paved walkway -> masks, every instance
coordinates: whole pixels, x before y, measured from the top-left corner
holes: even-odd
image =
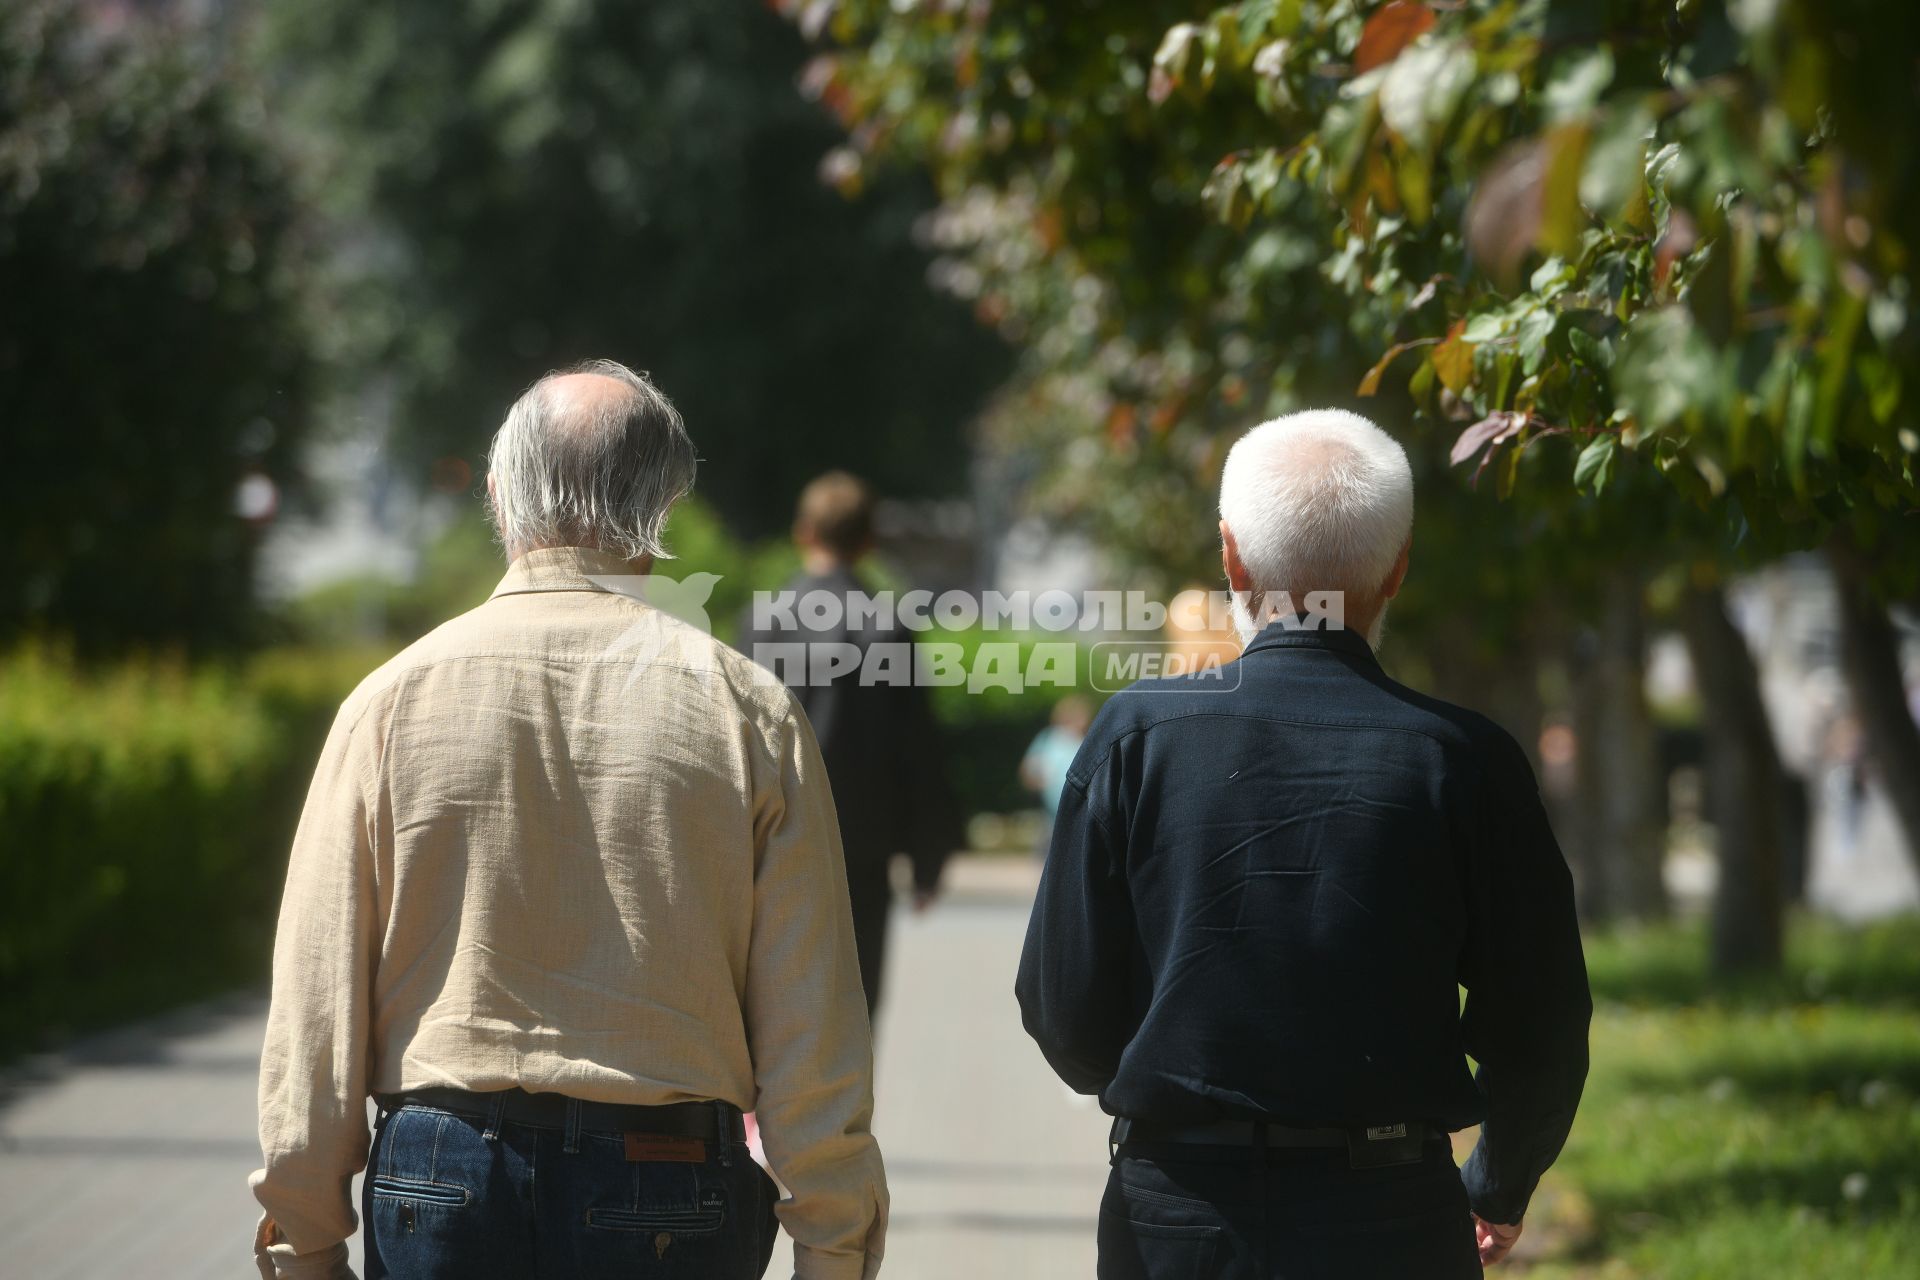
[[[1096,1210],[1105,1172],[1103,1117],[1056,1082],[1019,1026],[1011,988],[1031,880],[1027,867],[1008,864],[961,864],[949,899],[925,916],[899,916],[880,1032],[876,1129],[888,1160],[894,1207],[886,1275],[893,1280],[1091,1277]],[[264,1003],[251,997],[207,1006],[90,1041],[59,1057],[32,1060],[0,1084],[0,1273],[43,1280],[138,1275],[144,1280],[251,1275],[250,1238],[256,1215],[245,1177],[258,1161],[252,1104]],[[784,1247],[769,1275],[790,1275]]]

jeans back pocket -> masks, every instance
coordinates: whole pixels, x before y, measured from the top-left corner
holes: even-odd
[[[1099,1215],[1097,1280],[1205,1280],[1213,1275],[1214,1259],[1223,1229],[1213,1224],[1174,1224],[1142,1222],[1105,1210]]]

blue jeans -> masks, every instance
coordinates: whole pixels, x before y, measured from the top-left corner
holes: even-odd
[[[1129,1144],[1120,1147],[1100,1210],[1098,1280],[1478,1280],[1482,1274],[1464,1187],[1445,1143],[1430,1142],[1418,1164],[1353,1170],[1343,1150],[1285,1149],[1270,1151],[1263,1162],[1248,1148]]]
[[[408,1105],[380,1114],[363,1189],[367,1280],[510,1280],[689,1277],[705,1280],[747,1280],[764,1275],[775,1241],[775,1186],[740,1143],[668,1142],[670,1159],[653,1143],[630,1147],[625,1134],[582,1127],[547,1127],[503,1118],[490,1138],[486,1113]]]

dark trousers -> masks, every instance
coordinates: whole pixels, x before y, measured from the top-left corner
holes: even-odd
[[[879,1003],[888,937],[888,925],[893,895],[890,873],[890,859],[885,855],[850,855],[847,860],[848,889],[859,966],[871,1021]]]
[[[625,1134],[571,1124],[551,1127],[489,1117],[484,1095],[467,1095],[477,1100],[473,1111],[409,1106],[380,1114],[363,1188],[367,1280],[541,1280],[697,1276],[714,1280],[752,1280],[764,1274],[775,1242],[777,1189],[740,1143],[687,1140],[630,1148]]]
[[[1098,1280],[1477,1280],[1482,1275],[1465,1192],[1446,1144],[1429,1141],[1420,1164],[1353,1170],[1344,1151],[1333,1149],[1276,1149],[1260,1158],[1248,1147],[1125,1144],[1116,1158],[1098,1219]]]

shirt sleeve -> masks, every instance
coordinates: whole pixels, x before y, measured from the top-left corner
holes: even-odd
[[[768,1161],[791,1194],[775,1210],[795,1245],[795,1271],[800,1280],[856,1280],[876,1274],[883,1252],[889,1199],[880,1152],[872,1134],[872,1049],[863,988],[855,951],[845,868],[832,796],[812,731],[796,710],[781,729],[778,790],[759,826],[752,931],[747,970],[745,1012],[758,1093],[757,1110]]]
[[[1089,783],[1070,770],[1062,788],[1052,840],[1030,920],[1015,986],[1025,1027],[1059,1077],[1078,1093],[1100,1094],[1110,1085],[1134,1028],[1128,976],[1135,926],[1125,875],[1125,844],[1112,827],[1113,817],[1089,795]],[[1105,789],[1097,778],[1092,784],[1097,793]]]
[[[295,1255],[333,1253],[358,1225],[350,1194],[351,1180],[364,1166],[370,1141],[366,1117],[371,991],[377,944],[372,787],[376,749],[368,722],[343,708],[323,750],[293,843],[275,943],[271,997],[259,1084],[259,1131],[265,1166],[252,1175],[253,1192],[265,1210],[259,1245],[289,1265]]]
[[[1587,1072],[1591,1002],[1568,869],[1550,827],[1532,772],[1518,745],[1502,733],[1483,776],[1468,882],[1468,941],[1462,958],[1461,981],[1469,993],[1461,1022],[1467,1051],[1480,1065],[1476,1079],[1488,1107],[1479,1142],[1461,1171],[1473,1211],[1485,1220],[1505,1224],[1520,1223],[1539,1178],[1555,1160],[1571,1128]]]

